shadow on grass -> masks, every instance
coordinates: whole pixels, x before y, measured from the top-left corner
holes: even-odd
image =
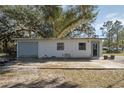
[[[10,66],[15,64],[16,58],[15,56],[11,55],[7,55],[3,54],[5,55],[0,55],[0,68],[4,66]]]
[[[37,81],[27,84],[20,83],[10,86],[9,87],[11,88],[48,88],[46,87],[53,88],[76,88],[80,86],[76,84],[72,84],[71,82],[65,82],[59,83],[59,82],[58,78],[56,78],[50,81],[43,80],[39,81],[35,82]],[[8,87],[7,85],[3,86],[1,87]]]
[[[68,82],[65,82],[61,84],[55,87],[58,88],[78,88],[80,86],[76,84],[72,84]]]
[[[120,79],[122,80],[119,80],[112,84],[106,87],[108,88],[112,88],[116,85],[123,81],[124,81],[124,79]]]
[[[9,70],[5,70],[7,71],[0,71],[0,75],[7,74],[5,73],[10,73],[12,71]]]

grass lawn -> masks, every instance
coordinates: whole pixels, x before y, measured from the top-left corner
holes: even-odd
[[[124,70],[79,70],[71,69],[73,70],[63,69],[17,69],[19,70],[14,70],[10,71],[0,72],[0,87],[37,87],[41,88],[46,87],[58,87],[56,88],[63,87],[98,87],[107,87],[105,88],[112,87],[124,87]]]

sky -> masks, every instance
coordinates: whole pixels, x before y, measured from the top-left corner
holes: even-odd
[[[94,26],[96,30],[96,34],[100,36],[101,37],[103,37],[101,32],[100,27],[102,27],[103,23],[109,20],[109,21],[113,21],[117,20],[121,21],[124,26],[124,5],[100,5],[102,6],[98,6],[98,10],[99,12],[95,21],[93,24],[93,26]]]

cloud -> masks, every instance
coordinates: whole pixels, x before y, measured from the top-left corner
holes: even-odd
[[[102,27],[103,23],[101,22],[96,22],[91,25],[94,27],[95,27],[96,32],[95,30],[96,35],[100,35],[98,36],[102,38],[103,36],[102,35],[102,31],[99,29]]]
[[[115,22],[116,20],[121,21],[124,26],[124,17],[122,16],[116,16],[108,20],[113,21]]]
[[[124,14],[114,13],[110,13],[106,15],[105,18],[104,22],[109,21],[114,21],[115,22],[117,20],[121,21],[124,26]]]
[[[108,19],[112,18],[118,15],[118,13],[110,13],[108,14],[107,14],[105,18]]]
[[[108,21],[112,21],[115,22],[117,20],[122,22],[122,25],[124,25],[124,17],[120,16],[121,17],[115,16],[117,17],[114,17],[104,21],[105,22],[98,23],[94,24],[94,26],[96,30],[96,34],[100,36],[98,37],[102,37],[101,38],[105,36],[102,36],[102,31],[100,29],[103,25],[103,23]]]
[[[103,27],[101,26],[105,23],[103,22],[111,21],[115,22],[117,20],[122,22],[122,25],[124,25],[124,14],[123,13],[119,14],[121,13],[111,13],[107,14],[107,15],[103,17],[101,21],[97,21],[93,26],[94,26],[96,30],[96,34],[100,36],[101,38],[102,36],[101,37],[102,34],[102,30],[101,32],[100,27]]]
[[[94,25],[96,32],[96,34],[100,36],[101,38],[102,32],[100,29],[102,27],[103,23],[98,23],[94,24]]]

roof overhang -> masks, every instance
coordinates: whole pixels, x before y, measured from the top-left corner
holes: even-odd
[[[105,40],[107,38],[43,38],[45,39],[39,38],[14,38],[12,39],[17,41],[21,41],[25,40],[23,41],[28,40],[39,40],[37,41],[44,40]]]

